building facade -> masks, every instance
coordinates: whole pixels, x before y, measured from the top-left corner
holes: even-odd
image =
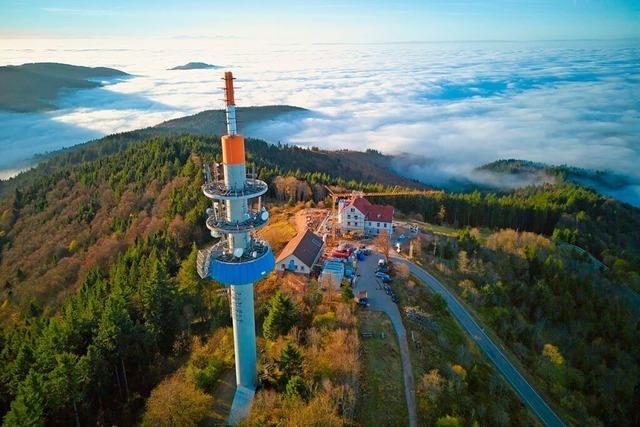
[[[307,229],[304,233],[300,233],[293,239],[289,242],[278,256],[276,260],[276,269],[279,271],[287,271],[302,274],[310,274],[314,265],[318,262],[323,252],[325,244],[322,238]]]
[[[342,232],[360,232],[367,236],[374,236],[386,231],[389,235],[393,234],[393,225],[394,207],[387,205],[378,205],[372,204],[362,196],[355,196],[349,200],[340,200],[338,208],[338,223],[339,227]]]

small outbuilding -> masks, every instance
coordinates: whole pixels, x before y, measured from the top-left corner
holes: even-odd
[[[325,243],[319,236],[307,229],[304,233],[300,233],[286,245],[276,260],[276,269],[279,271],[288,271],[307,275],[311,273],[313,267],[318,261],[323,252]]]
[[[341,287],[345,272],[345,268],[344,264],[340,259],[335,258],[333,259],[327,260],[324,264],[321,274],[319,278],[319,282],[323,287],[328,288],[333,288],[338,289]]]

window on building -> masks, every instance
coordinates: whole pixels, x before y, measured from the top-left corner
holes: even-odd
[[[348,220],[347,225],[350,226],[351,224],[350,220],[349,222]]]
[[[387,223],[384,223],[384,228],[387,228]]]
[[[355,210],[356,209],[352,208],[351,207],[350,212],[355,212]]]
[[[380,222],[378,222],[377,225],[377,227],[380,227]]]
[[[347,219],[350,219],[351,217],[351,216],[349,213],[347,216]]]

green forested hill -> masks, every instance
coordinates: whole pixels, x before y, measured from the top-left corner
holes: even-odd
[[[163,122],[153,127],[153,132],[168,132],[178,134],[182,133],[187,134],[207,136],[210,135],[222,135],[226,133],[226,119],[224,110],[207,110],[196,114]],[[292,115],[301,116],[310,114],[310,111],[299,107],[284,105],[272,105],[270,106],[240,107],[236,109],[237,115],[237,119],[242,127],[245,128],[250,125],[276,119],[281,120],[283,115]]]
[[[211,329],[228,323],[226,300],[215,292],[217,287],[194,276],[195,253],[192,244],[202,243],[207,234],[203,223],[208,200],[200,192],[202,162],[220,160],[219,139],[184,135],[149,136],[143,131],[114,135],[55,155],[33,170],[6,184],[0,203],[0,315],[0,410],[9,426],[20,420],[46,420],[49,425],[68,425],[76,413],[83,424],[133,424],[139,420],[149,391],[180,363],[195,328]],[[610,271],[589,273],[618,286],[638,286],[640,211],[567,182],[503,193],[438,194],[427,197],[405,197],[387,200],[409,215],[450,224],[528,230],[585,247],[611,267]],[[594,371],[589,378],[573,375],[561,384],[575,394],[586,388],[585,381],[605,395],[609,371],[631,366],[637,373],[638,353],[628,342],[637,342],[638,328],[622,311],[624,304],[603,304],[616,296],[603,287],[589,285],[588,292],[579,292],[586,279],[571,272],[574,265],[553,259],[543,268],[535,262],[539,256],[524,249],[525,259],[509,258],[509,269],[497,258],[493,276],[487,276],[487,303],[499,333],[509,338],[508,325],[520,325],[515,319],[535,317],[541,336],[567,337],[557,332],[566,316],[575,316],[571,328],[599,320],[586,315],[584,299],[603,298],[598,310],[609,307],[621,313],[596,327],[589,325],[589,334],[574,334],[573,341],[555,342],[567,356],[567,345],[589,344],[587,340],[606,343],[611,352],[598,350],[594,357],[576,368],[577,353],[571,353],[571,369]],[[372,162],[384,163],[386,158],[378,153],[328,152],[275,145],[247,139],[249,166],[271,185],[268,202],[322,201],[326,195],[323,185],[372,190],[413,183],[382,169],[372,172],[360,166]],[[638,419],[628,406],[585,404],[582,397],[576,399],[593,420]],[[546,321],[549,298],[554,298],[573,309]],[[525,339],[531,329],[526,325],[517,331],[517,340],[535,351],[540,343]],[[196,365],[198,378],[215,378],[219,368]],[[624,390],[624,399],[638,395],[636,383],[628,382],[615,390]],[[514,289],[511,300],[494,290]],[[615,332],[621,319],[626,321],[626,330]],[[499,308],[508,302],[514,307],[507,312]],[[451,256],[445,247],[442,260]],[[527,292],[530,282],[538,287]],[[537,279],[548,281],[546,289]]]
[[[160,136],[141,141],[135,139],[136,132],[113,136],[60,153],[36,168],[7,183],[0,206],[2,214],[0,225],[0,276],[5,279],[5,293],[11,297],[5,301],[4,308],[12,312],[33,302],[41,309],[55,307],[87,268],[101,262],[106,267],[113,261],[116,254],[137,237],[134,224],[146,227],[150,221],[154,229],[162,228],[165,220],[171,221],[177,212],[171,203],[178,203],[183,211],[185,186],[189,186],[192,206],[188,212],[182,212],[181,221],[188,221],[190,229],[197,230],[202,224],[206,199],[198,196],[202,155],[210,162],[220,157],[218,139],[188,136]],[[321,200],[326,194],[323,183],[355,188],[381,189],[386,185],[412,183],[382,170],[371,173],[359,167],[368,157],[370,162],[383,162],[385,158],[377,153],[343,153],[354,158],[352,162],[339,159],[340,154],[302,149],[295,147],[270,145],[262,141],[249,139],[246,144],[251,168],[255,163],[260,177],[270,182],[278,175],[293,175],[293,181],[272,185],[271,194],[279,199],[307,200],[312,197]],[[191,164],[190,179],[177,177],[185,164]],[[197,166],[187,161],[193,153],[198,160]],[[172,209],[170,214],[165,218],[165,209]]]
[[[554,166],[542,163],[515,159],[498,160],[482,166],[475,170],[488,173],[496,177],[501,177],[505,179],[517,178],[524,182],[534,183],[538,182],[542,183],[546,182],[555,183],[564,181],[592,188],[599,192],[617,195],[622,198],[626,189],[639,184],[637,179],[610,171],[604,170],[594,170],[564,165]],[[637,198],[628,195],[624,200],[638,205]]]
[[[176,66],[168,69],[171,70],[189,70],[210,69],[218,69],[222,67],[215,65],[202,62],[190,62],[183,65]]]
[[[115,69],[103,67],[87,67],[56,63],[32,63],[16,66],[0,66],[0,109],[22,112],[28,112],[55,109],[55,101],[61,89],[78,89],[99,87],[102,83],[90,79],[102,78],[127,77],[127,73]]]

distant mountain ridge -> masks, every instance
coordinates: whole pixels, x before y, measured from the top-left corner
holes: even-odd
[[[53,174],[60,170],[62,164],[66,167],[96,160],[125,150],[133,145],[150,138],[175,135],[191,135],[199,137],[210,137],[226,134],[226,120],[224,110],[206,110],[196,114],[166,121],[154,126],[137,130],[114,134],[35,157],[39,165],[12,178],[0,182],[0,197],[5,196],[19,186],[26,185],[38,176]],[[288,158],[287,163],[281,163],[282,159],[275,158],[271,160],[277,166],[305,171],[318,170],[324,173],[331,173],[353,179],[409,187],[426,188],[424,184],[401,175],[394,171],[391,166],[392,157],[373,150],[362,151],[342,150],[336,151],[290,147],[296,149],[289,152],[295,154]],[[237,116],[243,127],[255,126],[271,121],[281,120],[292,115],[301,115],[312,114],[308,109],[286,105],[271,105],[273,106],[241,107],[237,109]],[[250,153],[253,145],[264,148],[265,142],[251,137],[256,135],[247,135],[247,149]],[[288,146],[283,144],[282,149],[286,151]]]
[[[606,170],[595,170],[565,165],[550,165],[543,163],[517,159],[505,159],[492,162],[476,169],[476,174],[487,182],[522,182],[528,185],[539,185],[547,183],[569,182],[590,188],[598,192],[636,206],[640,206],[640,179]]]
[[[181,133],[205,136],[210,135],[222,135],[226,133],[226,119],[224,110],[206,110],[195,114],[166,121],[149,128],[158,133]],[[239,107],[236,109],[238,120],[243,129],[260,122],[264,122],[281,119],[283,115],[288,114],[304,115],[312,113],[309,110],[299,107],[287,105],[271,105],[269,106]]]
[[[202,62],[189,62],[189,63],[182,65],[169,68],[169,70],[184,70],[205,69],[219,69],[223,67],[219,66]]]
[[[575,183],[588,186],[605,187],[613,190],[617,190],[630,185],[638,184],[638,182],[632,178],[607,170],[595,170],[565,165],[550,165],[543,163],[517,159],[503,159],[489,163],[476,169],[480,171],[486,171],[498,174],[523,175],[528,175],[546,179],[550,181],[565,180]]]
[[[0,110],[6,110],[18,112],[33,112],[57,109],[55,102],[63,89],[85,89],[99,87],[103,84],[92,79],[105,78],[122,78],[130,75],[117,69],[102,67],[92,67],[80,66],[58,63],[29,63],[16,66],[10,65],[0,67]]]

